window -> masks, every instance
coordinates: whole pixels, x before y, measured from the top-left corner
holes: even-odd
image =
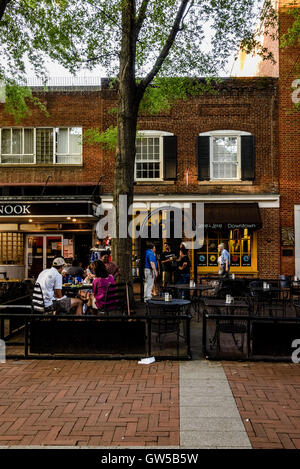
[[[2,232],[0,235],[0,264],[4,265],[11,264],[9,265],[16,264],[23,264],[23,255],[24,251],[23,244],[23,234],[16,232]]]
[[[10,163],[14,164],[25,163],[34,163],[34,148],[33,139],[34,129],[29,128],[25,129],[10,128],[8,129],[2,129],[1,136],[1,163]]]
[[[253,234],[248,231],[248,229],[236,229],[234,230],[230,230],[226,232],[218,231],[206,231],[203,245],[197,253],[197,263],[199,267],[205,267],[218,268],[218,246],[220,243],[224,243],[226,249],[230,252],[231,266],[232,268],[251,267],[253,259]]]
[[[211,169],[212,179],[235,179],[240,178],[240,153],[238,150],[238,137],[232,136],[217,136],[211,138],[211,145],[212,147],[210,163],[211,163]]]
[[[72,127],[70,128],[2,128],[0,141],[1,143],[1,164],[82,164],[82,128],[78,127]]]
[[[255,157],[254,152],[254,138],[249,132],[226,130],[207,132],[201,133],[197,140],[198,175],[198,179],[203,180],[221,181],[226,180],[230,181],[249,180],[254,180],[254,174]]]
[[[167,132],[157,131],[146,131],[140,131],[136,141],[135,178],[136,181],[145,181],[169,179],[174,179],[176,176],[176,170],[177,148],[176,137]],[[169,161],[165,161],[167,157]]]

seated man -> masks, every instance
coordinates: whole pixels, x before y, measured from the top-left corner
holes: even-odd
[[[78,276],[82,278],[83,278],[84,274],[84,269],[82,268],[82,264],[78,259],[74,259],[72,262],[72,265],[66,268],[65,273],[67,275],[74,276],[72,277]]]
[[[77,315],[82,315],[83,311],[82,305],[83,303],[81,299],[77,298],[69,298],[62,295],[62,271],[65,265],[65,261],[62,257],[58,257],[53,260],[52,268],[43,270],[39,275],[37,279],[37,283],[40,284],[43,294],[46,312],[56,311],[58,313],[70,313],[71,308],[76,308],[75,313]]]

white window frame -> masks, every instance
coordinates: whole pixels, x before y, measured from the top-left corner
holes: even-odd
[[[26,164],[31,165],[35,164],[35,131],[34,127],[16,127],[12,126],[14,127],[2,127],[0,130],[0,164],[4,165],[19,164]],[[10,145],[11,153],[7,154],[3,154],[4,157],[13,157],[32,156],[33,158],[33,162],[31,163],[25,162],[27,163],[21,162],[23,163],[2,163],[2,130],[10,130]],[[26,129],[33,130],[33,153],[24,154],[24,130]],[[13,142],[12,135],[13,130],[21,130],[22,132],[21,141],[22,149],[22,153],[12,153],[12,146]]]
[[[204,132],[199,134],[199,136],[210,136],[209,156],[210,154],[210,180],[215,181],[241,181],[241,136],[252,135],[251,133],[243,131],[231,130],[213,130],[215,131]],[[213,137],[232,137],[237,138],[237,177],[233,178],[214,178],[213,175]]]
[[[52,150],[53,154],[52,163],[49,163],[49,165],[58,166],[63,166],[82,165],[83,158],[82,149],[82,126],[75,125],[73,126],[51,127],[50,126],[34,127],[14,127],[16,126],[9,127],[5,126],[0,128],[0,163],[2,166],[21,165],[40,165],[37,163],[36,146],[36,135],[37,129],[52,129],[53,133],[53,148]],[[10,157],[18,156],[20,157],[25,155],[24,150],[24,131],[28,129],[33,130],[33,154],[26,154],[26,156],[33,156],[33,162],[31,163],[26,162],[14,163],[11,162],[7,163],[2,163],[2,130],[11,130],[11,150],[12,148],[12,131],[16,129],[22,131],[22,149],[23,153],[19,154],[3,154],[3,156],[12,156]],[[62,154],[56,152],[56,129],[68,129],[68,152],[70,147],[70,130],[73,128],[77,128],[81,129],[81,153],[72,153]],[[76,156],[76,157],[80,156],[80,161],[77,163],[57,163],[57,156]]]
[[[136,175],[136,164],[139,162],[144,163],[142,162],[146,162],[146,160],[141,160],[139,161],[135,160],[134,173],[134,180],[137,182],[163,181],[164,177],[164,165],[163,142],[163,136],[173,136],[174,134],[169,132],[153,130],[141,130],[139,131],[138,132],[138,136],[142,138],[144,137],[147,138],[151,137],[152,138],[159,138],[159,160],[155,161],[160,163],[160,174],[159,178],[137,178]]]

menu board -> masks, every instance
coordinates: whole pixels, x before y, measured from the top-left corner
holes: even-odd
[[[73,239],[64,239],[64,243],[63,241],[64,247],[63,251],[64,258],[74,258],[74,248]]]

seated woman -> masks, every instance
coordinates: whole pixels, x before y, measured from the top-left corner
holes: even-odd
[[[93,296],[95,300],[95,303],[98,309],[101,310],[105,304],[106,293],[109,285],[111,284],[115,284],[114,276],[108,273],[104,263],[99,260],[94,262],[93,267],[95,275],[92,286],[93,288]]]

